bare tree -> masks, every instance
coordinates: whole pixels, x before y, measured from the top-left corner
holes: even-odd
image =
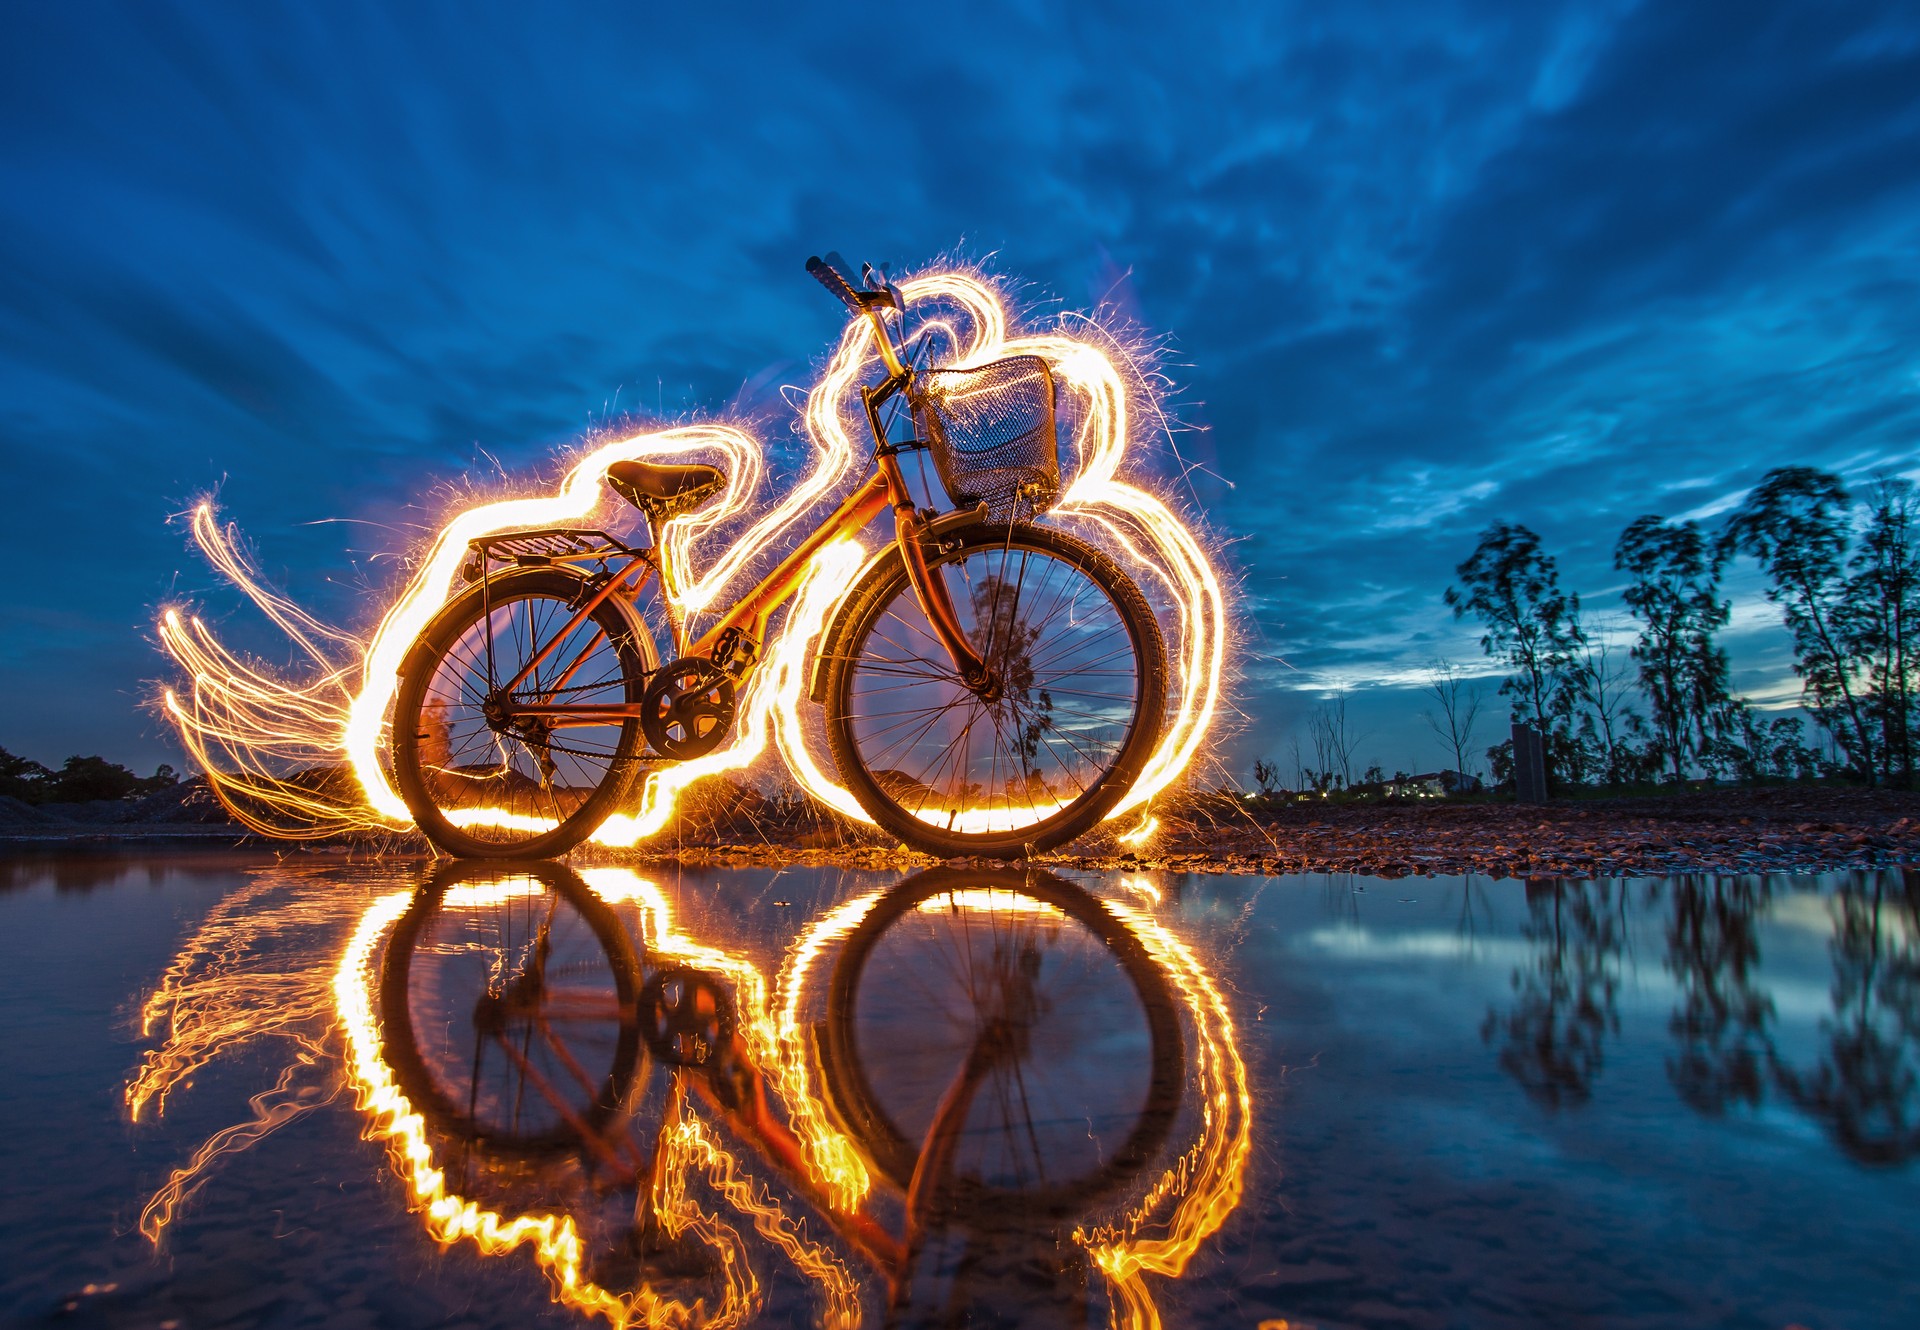
[[[1309,730],[1322,777],[1337,773],[1343,785],[1351,785],[1353,756],[1365,736],[1351,727],[1347,713],[1347,691],[1342,687],[1309,720]]]
[[[1437,661],[1429,672],[1429,683],[1424,691],[1433,698],[1439,709],[1423,711],[1422,718],[1438,739],[1453,755],[1453,770],[1464,780],[1470,773],[1468,764],[1474,741],[1474,732],[1483,699],[1482,690],[1461,674],[1458,666],[1449,661]]]
[[[1256,759],[1253,768],[1253,774],[1259,792],[1263,795],[1270,795],[1276,792],[1279,786],[1279,769],[1275,763],[1262,759]]]
[[[1581,726],[1600,750],[1608,784],[1619,784],[1630,778],[1634,763],[1629,738],[1640,723],[1629,705],[1632,686],[1631,675],[1610,644],[1617,627],[1609,622],[1585,639],[1584,656],[1575,674],[1575,691],[1586,709]]]

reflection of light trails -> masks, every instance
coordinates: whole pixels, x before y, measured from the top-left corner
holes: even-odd
[[[1174,983],[1195,1022],[1203,1128],[1201,1139],[1167,1170],[1151,1190],[1118,1222],[1075,1233],[1112,1285],[1115,1295],[1115,1322],[1130,1327],[1157,1327],[1161,1320],[1142,1275],[1178,1278],[1195,1252],[1238,1205],[1250,1151],[1252,1102],[1245,1065],[1238,1050],[1233,1020],[1220,989],[1190,947],[1148,914],[1122,903],[1109,901],[1106,907],[1142,942],[1155,962]]]
[[[649,1200],[665,1232],[692,1236],[716,1250],[725,1290],[718,1308],[663,1298],[645,1284],[621,1294],[588,1278],[578,1226],[569,1214],[536,1213],[508,1216],[447,1190],[445,1172],[436,1164],[424,1121],[401,1092],[382,1056],[373,1006],[378,985],[373,958],[380,943],[413,900],[403,892],[370,905],[334,973],[334,999],[348,1041],[348,1071],[371,1135],[383,1141],[431,1236],[444,1245],[470,1240],[485,1255],[502,1255],[527,1245],[552,1282],[558,1301],[621,1326],[731,1325],[752,1314],[761,1291],[733,1226],[700,1208],[686,1192],[687,1174],[697,1175],[822,1288],[825,1324],[850,1327],[859,1323],[858,1283],[842,1261],[806,1237],[802,1228],[768,1192],[741,1171],[737,1158],[676,1091],[675,1108],[660,1135],[660,1164]],[[675,932],[666,898],[654,884],[624,869],[589,870],[589,886],[607,904],[632,903],[642,915],[642,938],[650,953],[722,973],[734,987],[738,1022],[757,1058],[773,1053],[777,1041],[767,1015],[765,978],[750,964]],[[503,884],[474,887],[456,903],[472,907],[544,892],[538,882],[515,878]]]
[[[483,1254],[500,1255],[528,1245],[561,1301],[620,1326],[679,1327],[697,1323],[738,1321],[750,1306],[750,1292],[730,1279],[722,1308],[710,1317],[699,1308],[661,1297],[644,1285],[624,1297],[592,1282],[584,1273],[582,1243],[572,1216],[538,1212],[507,1216],[451,1192],[427,1138],[426,1124],[400,1090],[382,1056],[373,994],[378,990],[374,957],[382,939],[413,902],[412,892],[397,892],[375,901],[366,909],[334,972],[332,989],[336,1010],[346,1036],[347,1070],[372,1138],[382,1141],[431,1237],[444,1246],[470,1240]]]
[[[268,1038],[288,1039],[296,1051],[273,1087],[251,1097],[249,1119],[212,1135],[143,1207],[138,1226],[156,1244],[180,1208],[202,1187],[219,1161],[245,1150],[281,1126],[330,1101],[336,1092],[326,1042],[331,1006],[322,966],[296,963],[310,954],[300,936],[338,922],[338,898],[296,875],[264,875],[224,898],[182,946],[157,986],[141,1005],[140,1032],[144,1038],[164,1030],[159,1046],[149,1049],[123,1093],[132,1120],[163,1114],[170,1093],[188,1084],[214,1059]]]
[[[762,446],[742,429],[715,424],[681,426],[602,443],[576,461],[554,493],[473,504],[447,522],[418,561],[415,573],[365,642],[319,623],[265,585],[206,503],[192,513],[192,538],[221,574],[267,614],[310,661],[312,679],[298,685],[227,650],[200,621],[169,608],[159,623],[159,640],[189,683],[163,700],[182,741],[238,817],[263,830],[316,836],[352,827],[406,826],[411,820],[385,769],[385,727],[402,659],[423,628],[458,585],[471,539],[518,529],[589,522],[612,497],[603,481],[609,464],[636,459],[713,460],[731,476],[715,502],[665,523],[660,533],[668,607],[682,619],[712,611],[757,555],[793,535],[808,512],[843,486],[863,454],[850,425],[858,419],[857,384],[876,375],[879,363],[863,320],[850,321],[803,411],[815,463],[766,513],[729,537],[746,518],[763,478]],[[1218,701],[1226,640],[1225,598],[1207,555],[1188,527],[1155,495],[1118,478],[1122,460],[1158,417],[1153,386],[1122,347],[1094,323],[1069,331],[1014,336],[999,292],[973,273],[950,270],[903,283],[909,315],[939,350],[940,365],[965,366],[1025,353],[1044,357],[1070,396],[1073,449],[1078,465],[1052,517],[1102,534],[1126,566],[1166,589],[1178,615],[1172,667],[1178,686],[1162,742],[1113,816],[1143,806],[1187,769],[1210,726]],[[721,751],[646,777],[636,812],[611,818],[596,839],[627,846],[664,828],[679,792],[700,776],[745,767],[760,757],[771,732],[791,773],[811,794],[849,818],[871,820],[809,752],[799,710],[807,679],[803,664],[829,606],[786,615],[756,680],[737,740]],[[359,798],[285,778],[288,769],[344,763],[357,783]],[[955,826],[979,830],[1025,825],[1052,809],[968,809]],[[814,570],[833,564],[823,584],[848,587],[859,547],[844,542],[817,555]],[[1128,836],[1135,845],[1153,833],[1152,820],[1137,818]],[[715,551],[697,577],[693,571],[710,545]]]
[[[300,1079],[321,1065],[321,1059],[314,1052],[304,1049],[282,1071],[274,1087],[249,1098],[250,1118],[213,1134],[195,1152],[186,1165],[172,1171],[166,1183],[148,1200],[139,1217],[138,1229],[150,1242],[158,1244],[167,1225],[210,1179],[213,1167],[224,1157],[241,1154],[278,1128],[337,1097],[338,1092],[320,1084],[302,1084]]]
[[[687,1303],[643,1285],[622,1292],[592,1279],[579,1222],[564,1210],[504,1212],[450,1190],[425,1120],[406,1098],[385,1061],[377,1017],[380,948],[417,896],[402,890],[366,904],[336,960],[289,966],[289,928],[315,930],[340,923],[339,892],[298,893],[325,880],[268,874],[227,898],[183,949],[142,1011],[149,1030],[165,1025],[170,1034],[127,1088],[136,1115],[220,1053],[267,1032],[296,1039],[298,1053],[274,1087],[254,1098],[252,1118],[211,1137],[147,1204],[140,1227],[154,1242],[219,1161],[323,1102],[334,1086],[332,1025],[344,1032],[345,1079],[432,1239],[495,1257],[527,1248],[561,1303],[619,1326],[675,1327],[739,1324],[753,1313],[765,1293],[739,1229],[690,1194],[697,1179],[731,1216],[743,1218],[820,1290],[822,1324],[851,1328],[860,1322],[860,1282],[842,1259],[807,1235],[807,1223],[751,1175],[677,1083],[660,1126],[660,1165],[643,1200],[664,1232],[708,1246],[721,1281],[712,1301]],[[1142,1327],[1159,1324],[1148,1274],[1174,1279],[1238,1203],[1249,1151],[1251,1099],[1227,1003],[1202,962],[1175,934],[1140,908],[1105,900],[1102,905],[1141,943],[1186,1011],[1196,1045],[1190,1072],[1199,1094],[1199,1137],[1123,1215],[1073,1234],[1108,1280],[1117,1324]],[[599,899],[636,919],[647,954],[720,974],[734,994],[738,1029],[801,1145],[811,1183],[832,1209],[851,1216],[871,1193],[871,1177],[856,1145],[830,1121],[815,1079],[808,992],[820,990],[820,965],[884,897],[877,890],[836,906],[810,923],[787,952],[773,991],[757,966],[676,930],[669,901],[658,886],[627,869],[597,868],[581,874]],[[476,910],[547,894],[537,877],[505,872],[495,881],[452,884],[437,899],[439,909]],[[1058,909],[1014,889],[983,887],[941,893],[922,909],[1058,915]],[[249,975],[246,962],[278,953],[276,966]],[[296,893],[289,903],[271,893],[288,887]]]
[[[939,914],[959,911],[998,914],[1028,914],[1064,919],[1064,913],[1056,906],[1019,893],[997,888],[948,891],[922,901],[915,907],[918,912]]]
[[[1144,910],[1104,898],[1100,904],[1142,943],[1152,961],[1167,976],[1186,1011],[1194,1036],[1202,1129],[1200,1139],[1169,1167],[1142,1198],[1116,1222],[1073,1232],[1111,1284],[1115,1325],[1140,1330],[1161,1325],[1157,1307],[1143,1275],[1178,1278],[1193,1254],[1239,1204],[1251,1143],[1252,1097],[1227,1001],[1203,963],[1186,944]],[[845,903],[812,922],[789,950],[780,983],[778,1026],[794,1034],[785,1056],[796,1102],[820,1103],[804,1039],[797,1037],[807,1024],[801,1010],[809,978],[821,954],[856,928],[885,895],[875,891]],[[921,910],[1058,912],[1057,908],[1004,888],[946,891],[917,906]]]

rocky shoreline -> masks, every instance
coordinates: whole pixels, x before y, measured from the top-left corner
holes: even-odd
[[[1035,861],[1048,867],[1100,871],[1169,871],[1217,874],[1350,873],[1387,877],[1475,874],[1498,878],[1612,878],[1680,874],[1811,873],[1920,864],[1920,792],[1805,786],[1761,789],[1722,789],[1522,806],[1499,801],[1294,802],[1204,794],[1158,812],[1162,827],[1148,843],[1132,849],[1099,835]],[[585,851],[587,858],[723,866],[812,864],[908,871],[940,861],[882,840],[871,830],[739,791],[736,798],[714,800],[654,843],[632,851]],[[190,843],[405,857],[425,856],[425,843],[411,835],[345,837],[289,844],[240,828],[196,782],[145,799],[113,805],[26,805],[0,800],[0,844],[18,852],[37,847]]]

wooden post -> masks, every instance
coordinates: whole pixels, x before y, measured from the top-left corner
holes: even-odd
[[[1512,727],[1513,767],[1517,802],[1528,804],[1543,804],[1548,801],[1546,757],[1543,737],[1529,725],[1515,723]]]

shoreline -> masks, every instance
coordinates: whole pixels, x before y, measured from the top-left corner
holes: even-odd
[[[1358,874],[1381,877],[1481,875],[1501,879],[1609,879],[1688,874],[1802,874],[1920,866],[1920,792],[1809,787],[1712,790],[1612,799],[1578,799],[1533,806],[1489,802],[1289,803],[1199,795],[1161,813],[1162,831],[1137,851],[1098,837],[1030,860],[1034,867],[1105,872],[1174,872],[1274,876],[1287,873]],[[985,865],[1002,861],[972,858],[946,860],[883,842],[869,829],[816,820],[784,827],[730,819],[665,834],[659,844],[626,850],[587,849],[576,856],[590,862],[726,867],[797,865],[911,871],[938,863]],[[51,815],[31,826],[0,827],[0,853],[120,848],[265,850],[284,854],[368,854],[391,859],[430,859],[426,843],[408,833],[284,841],[219,821],[57,821]]]

